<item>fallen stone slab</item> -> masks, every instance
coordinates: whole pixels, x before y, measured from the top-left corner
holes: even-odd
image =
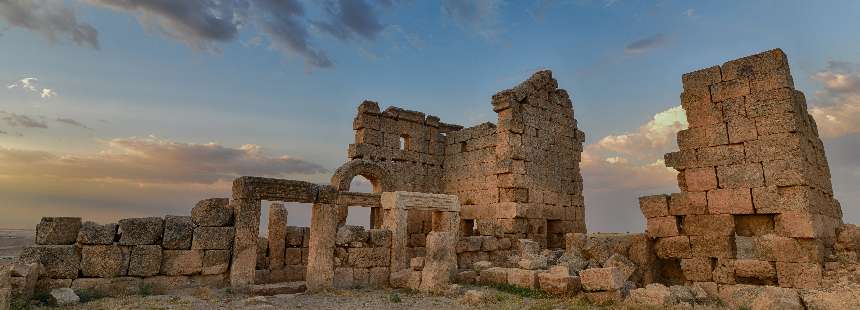
[[[253,285],[248,288],[248,293],[253,296],[269,296],[287,294],[292,294],[301,293],[306,291],[306,286],[305,282],[285,282],[281,283],[277,283],[258,285]]]
[[[78,295],[70,288],[58,288],[50,291],[49,296],[49,304],[56,306],[62,306],[73,305],[79,303],[80,299]]]

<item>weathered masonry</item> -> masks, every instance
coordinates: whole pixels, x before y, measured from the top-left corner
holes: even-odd
[[[540,71],[516,87],[496,93],[491,100],[499,121],[465,128],[419,112],[390,107],[382,111],[376,102],[361,102],[354,122],[355,142],[348,147],[348,161],[336,170],[328,186],[301,181],[245,176],[234,180],[231,197],[201,200],[188,215],[125,219],[116,224],[82,223],[80,218],[45,217],[37,227],[36,245],[26,248],[13,270],[0,270],[0,306],[9,293],[26,298],[55,288],[92,289],[110,295],[133,294],[149,284],[158,291],[197,286],[247,288],[263,295],[332,288],[379,287],[406,287],[429,292],[444,292],[450,283],[513,285],[560,294],[582,293],[595,302],[651,297],[663,284],[678,285],[692,295],[731,295],[739,290],[751,292],[770,284],[787,294],[821,285],[825,265],[856,261],[860,251],[860,228],[842,222],[841,206],[834,198],[825,151],[802,92],[795,90],[785,53],[773,50],[683,75],[681,100],[690,127],[677,133],[679,150],[665,155],[666,165],[678,170],[679,193],[641,197],[638,205],[648,224],[644,234],[586,234],[580,165],[584,133],[577,128],[571,100],[547,71]],[[312,218],[309,227],[289,227],[283,202],[311,204]],[[371,208],[371,229],[345,225],[349,206]],[[352,179],[360,175],[371,181],[374,193],[349,192]],[[275,201],[269,210],[268,237],[259,236],[262,201]]]
[[[683,75],[681,99],[690,127],[678,133],[679,151],[665,155],[666,165],[677,170],[680,193],[640,198],[641,209],[647,220],[647,234],[655,240],[659,257],[680,263],[683,278],[689,281],[712,281],[723,284],[745,283],[807,288],[818,286],[825,254],[833,252],[837,228],[843,223],[840,205],[833,197],[829,168],[815,122],[809,113],[803,93],[795,90],[786,55],[780,50],[772,50]]]

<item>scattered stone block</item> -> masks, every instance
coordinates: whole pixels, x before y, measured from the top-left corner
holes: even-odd
[[[467,290],[464,294],[460,299],[461,304],[476,306],[474,305],[479,305],[491,301],[487,293],[477,290]]]
[[[508,273],[509,269],[500,267],[492,267],[480,271],[479,280],[479,284],[508,284]]]
[[[253,285],[248,288],[248,294],[252,296],[270,296],[286,294],[294,294],[301,293],[306,291],[305,283],[301,282],[281,282],[283,283],[278,283],[257,285]]]
[[[194,229],[194,234],[191,249],[196,250],[226,250],[231,249],[234,239],[234,233],[235,231],[233,227],[198,227]]]
[[[540,289],[551,294],[561,295],[570,294],[578,292],[581,288],[580,277],[570,275],[566,273],[560,273],[551,271],[549,272],[540,272],[537,276]]]
[[[583,294],[587,300],[588,300],[592,303],[599,305],[618,303],[622,302],[624,300],[624,296],[621,290],[610,290],[608,291],[592,291],[584,292]]]
[[[537,275],[538,271],[514,268],[508,270],[508,284],[520,287],[532,289],[536,289],[538,286],[538,282]]]
[[[464,284],[477,284],[478,272],[473,270],[464,270],[459,272],[455,275],[454,280],[455,283]]]
[[[167,215],[164,220],[164,232],[162,246],[164,249],[177,250],[187,250],[191,248],[193,235],[195,227],[191,216],[177,216]]]
[[[212,198],[199,201],[192,210],[191,213],[192,221],[198,226],[226,226],[231,225],[233,218],[233,208],[230,207],[228,198]]]
[[[39,245],[67,245],[74,244],[77,238],[81,225],[81,218],[75,217],[43,217],[36,228],[35,239],[35,243]]]
[[[130,276],[147,277],[157,275],[161,269],[162,257],[162,248],[157,245],[139,245],[131,248],[128,270],[128,275]]]
[[[49,303],[54,306],[67,306],[74,305],[80,302],[79,296],[70,288],[58,288],[50,291],[49,296]]]
[[[631,290],[626,300],[629,303],[639,305],[659,307],[669,302],[671,293],[668,287],[658,283],[652,283],[643,288]]]
[[[625,282],[633,275],[637,268],[635,263],[634,263],[624,256],[616,253],[614,254],[601,265],[604,267],[616,267],[622,272],[623,276]]]
[[[120,245],[159,245],[163,234],[163,219],[156,217],[149,217],[147,218],[136,218],[124,219],[119,221],[119,227],[121,234],[119,242]]]
[[[77,243],[85,245],[109,245],[113,243],[116,237],[118,225],[114,223],[101,225],[91,221],[87,221],[82,224],[77,237]]]
[[[620,269],[613,267],[609,267],[607,268],[592,268],[584,270],[580,272],[580,278],[583,288],[588,291],[608,291],[621,289],[624,285],[624,275]]]

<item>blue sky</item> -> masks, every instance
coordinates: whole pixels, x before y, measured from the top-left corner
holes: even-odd
[[[160,1],[83,0],[79,1],[0,0],[0,82],[18,87],[0,89],[0,148],[20,162],[0,178],[0,193],[12,198],[15,216],[0,225],[30,227],[39,217],[25,210],[91,214],[104,221],[123,216],[181,213],[206,195],[224,195],[230,174],[269,171],[278,176],[322,182],[345,160],[347,144],[352,141],[351,123],[356,107],[364,98],[440,116],[443,121],[467,125],[496,120],[489,103],[493,93],[513,86],[540,68],[552,69],[560,86],[571,92],[580,129],[585,131],[595,156],[626,158],[626,167],[599,165],[584,169],[589,223],[591,230],[642,230],[636,196],[677,190],[670,177],[642,177],[642,184],[628,180],[626,169],[641,169],[674,148],[674,141],[649,144],[650,150],[605,148],[605,138],[644,133],[642,128],[657,117],[674,124],[666,112],[679,104],[680,74],[768,49],[781,48],[789,55],[796,86],[807,94],[810,106],[821,107],[820,115],[838,114],[842,121],[818,125],[833,133],[825,139],[832,165],[846,168],[833,173],[838,196],[847,210],[860,199],[860,160],[852,158],[860,148],[857,126],[860,121],[860,41],[857,34],[860,1],[501,1],[355,1],[189,1],[157,6]],[[234,168],[212,172],[216,164],[191,168],[181,163],[192,153]],[[146,171],[160,168],[179,171],[162,178]],[[860,219],[860,212],[846,212],[847,221]],[[24,78],[32,78],[33,91],[21,86]],[[46,88],[57,94],[44,98],[39,94]],[[35,156],[43,161],[19,160]],[[83,161],[86,166],[68,167]]]

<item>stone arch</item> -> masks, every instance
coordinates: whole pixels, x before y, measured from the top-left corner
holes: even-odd
[[[369,180],[373,186],[373,191],[377,193],[394,190],[394,182],[389,172],[378,162],[362,159],[353,159],[338,168],[334,173],[331,180],[331,185],[339,191],[349,191],[352,180],[355,176],[360,175]]]

